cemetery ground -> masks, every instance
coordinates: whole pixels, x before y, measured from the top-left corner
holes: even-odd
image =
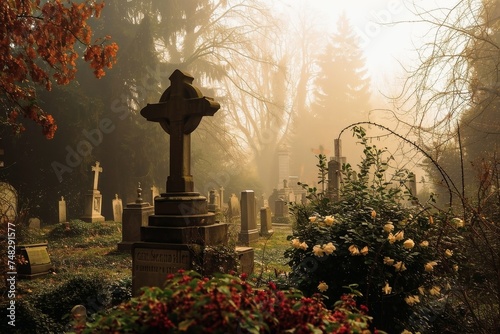
[[[53,270],[50,274],[32,279],[17,279],[17,287],[18,308],[16,327],[19,333],[44,332],[62,333],[67,330],[72,308],[77,305],[85,305],[89,315],[131,299],[131,275],[132,259],[129,253],[117,252],[117,243],[121,241],[121,223],[110,221],[91,223],[75,220],[67,224],[60,223],[43,227],[39,229],[24,229],[22,236],[22,244],[32,244],[48,242],[48,251],[52,264]],[[275,227],[272,236],[258,238],[259,241],[251,245],[255,251],[255,266],[251,281],[256,285],[264,285],[268,280],[283,277],[288,268],[283,255],[289,244],[286,238],[291,232],[291,226]],[[236,221],[230,224],[230,244],[234,244],[237,237],[237,227],[240,223]],[[3,334],[11,331],[3,320],[0,330]],[[3,313],[7,307],[2,307]]]

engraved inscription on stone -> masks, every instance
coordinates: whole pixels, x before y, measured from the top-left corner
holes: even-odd
[[[186,269],[190,268],[190,255],[188,251],[184,250],[149,249],[141,248],[135,248],[134,267],[135,274],[150,273],[156,273],[164,275],[171,273],[175,273],[180,269]]]
[[[49,256],[47,252],[46,247],[35,247],[31,248],[26,248],[26,251],[28,255],[29,261],[32,265],[36,265],[47,264],[51,263]]]

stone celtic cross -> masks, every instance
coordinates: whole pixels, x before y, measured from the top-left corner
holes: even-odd
[[[192,85],[194,79],[191,75],[176,69],[170,77],[171,86],[165,90],[160,99],[159,103],[153,104],[149,104],[141,110],[141,115],[149,121],[159,122],[162,127],[170,136],[170,174],[167,179],[167,183],[166,188],[168,193],[173,192],[194,192],[194,184],[190,169],[191,155],[191,140],[190,135],[198,126],[203,116],[213,116],[220,107],[219,103],[210,98],[203,96],[198,88]]]
[[[91,170],[95,172],[94,175],[94,181],[93,190],[97,190],[98,188],[98,174],[103,171],[102,167],[100,167],[100,162],[98,161],[96,161],[96,165],[91,167]]]

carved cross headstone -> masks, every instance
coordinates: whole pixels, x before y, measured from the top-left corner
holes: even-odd
[[[191,140],[190,135],[198,126],[203,116],[213,116],[220,107],[220,105],[212,99],[202,95],[199,89],[192,85],[194,78],[190,75],[179,70],[175,70],[170,77],[171,85],[162,95],[159,103],[153,104],[149,104],[141,110],[141,115],[149,121],[159,122],[162,127],[170,136],[170,175],[168,176],[166,188],[168,192],[193,192],[194,185],[190,169]]]
[[[91,170],[95,172],[94,175],[94,181],[93,190],[97,190],[98,188],[98,174],[103,171],[102,167],[100,167],[100,165],[99,161],[96,161],[96,165],[91,167]]]

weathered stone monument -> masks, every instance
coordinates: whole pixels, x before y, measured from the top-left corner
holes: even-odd
[[[209,191],[209,196],[208,211],[216,213],[215,212],[219,211],[219,206],[217,200],[217,195],[215,189],[213,189]]]
[[[260,232],[260,236],[266,237],[272,235],[274,232],[272,228],[272,220],[271,211],[269,207],[265,206],[260,209],[260,221],[261,225]]]
[[[61,200],[58,202],[59,206],[59,223],[63,223],[67,221],[66,203],[63,196],[61,196]]]
[[[240,232],[238,236],[238,240],[241,245],[248,246],[252,243],[258,241],[259,237],[259,233],[257,229],[256,215],[255,196],[253,190],[246,190],[241,192],[241,228]]]
[[[122,222],[123,206],[121,198],[120,200],[118,194],[115,194],[115,199],[112,200],[113,214],[113,220],[116,222]]]
[[[161,96],[159,103],[149,104],[141,110],[141,115],[149,121],[158,122],[170,136],[170,174],[167,179],[165,192],[155,199],[154,214],[149,217],[148,226],[141,227],[141,241],[133,244],[132,249],[133,260],[132,267],[132,294],[137,295],[140,288],[144,286],[163,286],[167,274],[175,272],[180,269],[192,269],[195,263],[205,269],[204,246],[227,245],[227,224],[215,223],[215,214],[207,211],[207,198],[194,191],[193,177],[191,173],[191,134],[197,127],[204,116],[213,116],[221,106],[212,99],[203,96],[198,88],[192,85],[193,77],[176,69],[170,77],[171,85]]]
[[[154,203],[154,200],[155,198],[160,196],[160,192],[158,188],[154,184],[151,188],[151,203]]]
[[[94,178],[93,189],[88,192],[85,197],[85,203],[84,214],[81,218],[81,220],[89,222],[94,222],[105,221],[105,218],[101,215],[102,205],[102,196],[98,188],[98,179],[99,175],[103,170],[98,161],[96,161],[96,165],[91,168],[94,173]]]
[[[123,210],[122,221],[122,241],[117,245],[118,251],[125,252],[131,252],[133,243],[141,241],[141,227],[148,225],[149,216],[154,213],[154,207],[149,203],[142,200],[142,189],[140,183],[139,183],[137,191],[137,198],[135,202],[129,203],[126,206]]]
[[[230,218],[234,218],[239,217],[241,216],[241,212],[240,203],[238,198],[235,194],[231,194],[228,204],[228,214]]]
[[[52,264],[47,249],[48,243],[40,243],[36,244],[17,245],[16,249],[17,257],[20,259],[17,265],[17,274],[19,278],[26,278],[31,279],[48,274],[52,268]]]
[[[346,162],[346,158],[342,156],[341,139],[334,139],[334,150],[335,156],[330,158],[330,161],[328,161],[328,181],[327,196],[333,201],[340,201],[341,172],[342,166]]]

